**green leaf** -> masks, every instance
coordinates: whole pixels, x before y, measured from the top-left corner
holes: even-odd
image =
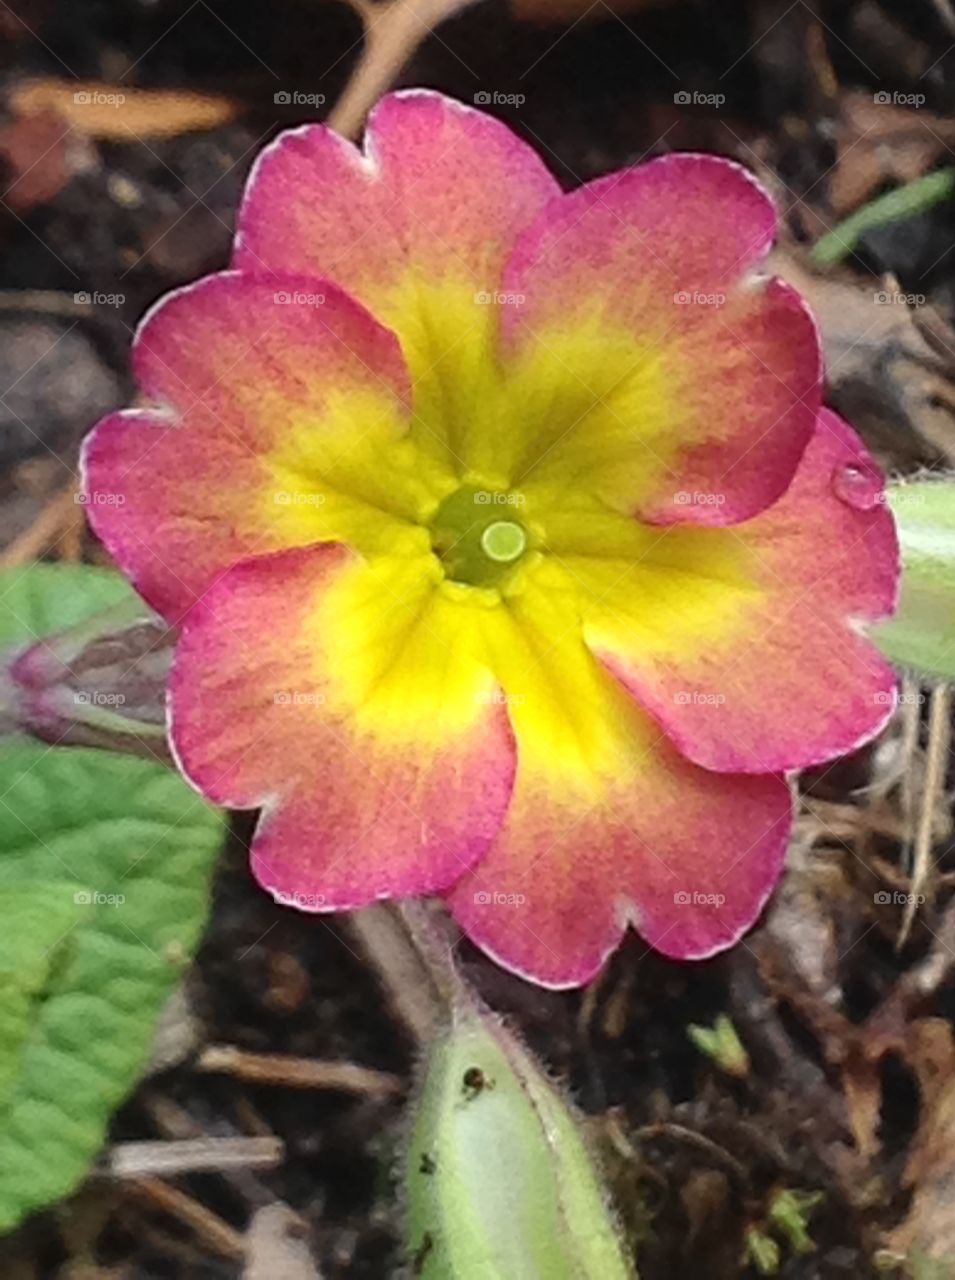
[[[887,498],[897,524],[902,556],[902,577],[900,599],[894,616],[872,628],[872,637],[891,660],[944,679],[955,679],[955,483],[943,479],[893,483],[887,490]]]
[[[955,169],[945,168],[925,175],[887,193],[862,206],[839,223],[815,243],[810,254],[811,260],[819,266],[834,266],[854,250],[862,236],[869,231],[916,216],[949,199],[955,190]]]
[[[0,572],[0,650],[23,646],[52,632],[65,629],[94,616],[97,612],[138,598],[125,579],[111,570],[82,565],[35,563],[23,567]]]
[[[51,749],[20,737],[0,747],[0,1231],[10,1230],[27,1212],[67,1195],[81,1180],[102,1145],[111,1114],[131,1090],[148,1058],[155,1025],[198,941],[208,912],[209,880],[222,837],[223,815],[209,808],[176,774],[150,761],[88,749]],[[0,574],[0,644],[11,648],[131,597],[130,589],[115,575],[78,566],[42,566]]]

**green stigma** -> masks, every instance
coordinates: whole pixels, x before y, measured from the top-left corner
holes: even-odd
[[[510,564],[522,555],[527,545],[527,536],[523,527],[515,521],[501,520],[489,524],[483,531],[480,541],[481,548],[491,561],[503,564]]]
[[[450,580],[474,586],[499,587],[512,579],[514,571],[529,547],[528,529],[517,519],[500,517],[522,507],[523,497],[518,494],[466,486],[452,493],[442,502],[431,523],[432,546]]]

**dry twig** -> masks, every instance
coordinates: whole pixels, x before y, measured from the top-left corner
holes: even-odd
[[[281,1164],[284,1157],[284,1143],[277,1137],[204,1137],[179,1141],[130,1141],[117,1144],[110,1149],[103,1172],[115,1178],[167,1177],[194,1172],[222,1172],[235,1169],[274,1168]]]
[[[229,1074],[244,1081],[286,1087],[310,1089],[329,1089],[381,1098],[394,1096],[404,1088],[401,1079],[391,1074],[346,1061],[327,1061],[276,1054],[262,1054],[247,1052],[235,1046],[210,1044],[199,1056],[196,1065],[197,1071]]]
[[[128,1193],[150,1206],[161,1210],[189,1227],[210,1251],[230,1259],[242,1259],[245,1254],[245,1243],[242,1235],[221,1218],[192,1197],[158,1179],[146,1179],[128,1184]]]
[[[67,488],[52,497],[42,509],[33,523],[11,542],[0,555],[0,569],[18,567],[37,558],[62,538],[72,525],[81,521],[82,508],[75,503],[76,483],[72,481]]]
[[[363,21],[365,32],[365,45],[358,63],[345,89],[328,118],[329,125],[343,136],[353,137],[358,134],[372,105],[390,86],[422,41],[442,22],[473,4],[476,0],[393,0],[374,7],[365,0],[348,0]]]

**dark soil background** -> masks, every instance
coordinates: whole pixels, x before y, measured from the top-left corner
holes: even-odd
[[[948,693],[908,684],[908,700],[879,744],[803,779],[804,806],[786,880],[762,924],[730,954],[695,966],[662,961],[632,938],[588,992],[556,995],[520,983],[464,947],[466,973],[571,1088],[592,1129],[645,1280],[754,1278],[753,1233],[777,1239],[783,1280],[955,1277],[955,860],[948,789],[925,786],[927,757],[949,759]],[[398,83],[431,85],[471,102],[480,93],[523,97],[495,109],[541,149],[567,186],[667,149],[711,149],[742,159],[772,187],[785,218],[777,269],[802,283],[818,308],[832,365],[830,395],[894,471],[954,465],[955,210],[950,200],[865,238],[848,261],[822,277],[807,262],[808,246],[842,217],[883,191],[953,163],[955,140],[955,15],[948,0],[706,0],[609,7],[600,0],[557,25],[519,19],[504,0],[485,0],[442,25],[421,44]],[[346,4],[300,0],[0,0],[0,388],[0,561],[13,565],[35,557],[103,560],[73,502],[78,444],[97,416],[133,396],[127,361],[132,327],[147,305],[171,287],[225,265],[237,198],[255,153],[281,126],[328,114],[361,54],[361,21]],[[178,1053],[142,1085],[116,1118],[110,1140],[275,1134],[285,1151],[276,1167],[138,1182],[98,1179],[0,1244],[3,1279],[280,1280],[283,1274],[382,1280],[404,1268],[393,1175],[417,1049],[345,917],[305,917],[273,905],[248,876],[241,824],[222,862],[211,923],[189,982]],[[277,1058],[258,1083],[197,1067],[207,1045],[372,1067],[395,1078],[378,1088],[291,1087]],[[315,1270],[256,1269],[245,1246],[261,1209],[288,1205],[289,1239],[311,1254]],[[818,1194],[802,1249],[769,1223],[770,1206],[782,1190]],[[686,1033],[723,1013],[731,1017],[747,1054],[731,1064],[706,1056]],[[123,110],[76,101],[76,93],[127,93]],[[906,937],[901,895],[925,897]],[[314,109],[275,100],[296,93],[325,97]]]

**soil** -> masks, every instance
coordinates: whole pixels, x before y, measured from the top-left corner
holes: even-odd
[[[463,944],[465,972],[562,1079],[585,1114],[645,1280],[682,1276],[727,1280],[760,1274],[743,1255],[781,1190],[818,1193],[803,1252],[777,1234],[783,1280],[862,1280],[880,1275],[955,1276],[955,1125],[947,1081],[955,1078],[955,867],[949,794],[924,796],[926,756],[949,746],[926,726],[934,691],[910,686],[911,700],[876,745],[803,778],[804,807],[786,881],[761,925],[731,953],[692,966],[662,960],[632,937],[588,992],[555,995],[521,983]],[[33,536],[49,507],[74,481],[79,440],[100,413],[134,395],[127,359],[132,326],[159,294],[226,263],[237,196],[256,152],[282,126],[326,114],[345,86],[360,51],[360,22],[348,6],[314,0],[19,0],[0,7],[0,383],[0,539],[10,554],[105,560],[101,549],[73,522],[46,539]],[[16,1279],[225,1280],[251,1273],[214,1224],[245,1234],[260,1209],[286,1204],[322,1277],[381,1280],[404,1267],[394,1176],[418,1049],[343,917],[314,919],[274,905],[246,872],[248,823],[237,821],[219,873],[209,929],[187,985],[190,1030],[179,1060],[146,1078],[116,1117],[109,1140],[275,1134],[285,1150],[275,1169],[182,1176],[170,1181],[200,1212],[191,1217],[136,1185],[98,1178],[0,1243],[0,1274]],[[950,162],[955,148],[955,16],[947,0],[795,0],[658,3],[615,14],[597,0],[586,18],[556,26],[515,20],[508,4],[487,0],[446,23],[419,48],[397,83],[430,85],[457,96],[503,95],[494,109],[540,148],[567,187],[643,157],[675,149],[715,150],[744,161],[772,185],[784,212],[783,252],[802,270],[808,245],[861,202]],[[823,304],[822,329],[856,323],[852,377],[833,374],[829,391],[892,471],[952,465],[955,441],[947,365],[935,360],[931,390],[914,380],[925,359],[889,365],[912,338],[867,339],[873,292],[886,287],[920,297],[913,336],[930,310],[939,351],[947,350],[955,300],[955,206],[949,202],[868,235],[831,278],[860,304],[858,323],[841,303]],[[390,1096],[262,1083],[196,1070],[197,1056],[208,1043],[319,1060],[343,1060],[395,1074],[402,1088]],[[73,93],[126,85],[161,92],[133,136],[122,137],[109,115],[70,111]],[[700,1050],[687,1031],[730,1015],[749,1058],[734,1074]],[[913,883],[912,834],[924,804],[931,807],[929,866]],[[221,122],[195,129],[192,93],[228,104]],[[915,890],[926,899],[906,939],[897,896]],[[277,92],[324,95],[315,109],[276,103]],[[952,1259],[930,1271],[924,1257]]]

